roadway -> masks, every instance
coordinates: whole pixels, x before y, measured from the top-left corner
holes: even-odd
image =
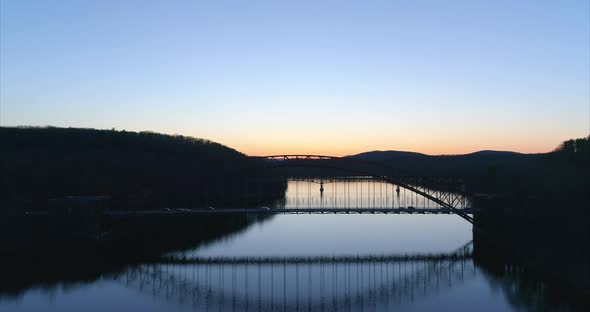
[[[158,210],[117,211],[108,211],[104,212],[105,215],[114,217],[135,216],[153,216],[170,217],[193,216],[207,216],[224,215],[247,214],[266,214],[270,215],[279,214],[452,214],[455,212],[448,208],[413,208],[409,207],[405,208],[321,208],[278,208],[274,209],[270,208],[230,208],[208,209],[180,209]],[[473,208],[458,209],[465,214],[473,214]]]

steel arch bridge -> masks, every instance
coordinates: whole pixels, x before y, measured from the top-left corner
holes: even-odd
[[[459,216],[469,222],[473,224],[473,217],[463,209],[460,209],[460,205],[467,195],[465,191],[465,187],[460,180],[455,180],[447,178],[433,177],[422,177],[410,176],[401,174],[399,170],[386,165],[380,162],[361,160],[348,157],[308,154],[282,154],[278,155],[258,156],[251,156],[251,158],[265,161],[272,167],[304,167],[334,169],[345,171],[358,176],[366,176],[370,177],[374,180],[396,185],[421,196],[439,205],[443,208]],[[444,193],[441,189],[447,190]]]

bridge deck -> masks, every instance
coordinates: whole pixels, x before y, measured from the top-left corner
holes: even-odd
[[[154,216],[171,217],[194,216],[229,215],[234,214],[450,214],[454,213],[451,209],[445,208],[283,208],[272,209],[260,208],[231,208],[223,209],[188,209],[184,210],[178,209],[168,211],[164,210],[120,211],[112,211],[104,213],[110,216]],[[459,209],[464,213],[469,214],[473,214],[473,208]]]

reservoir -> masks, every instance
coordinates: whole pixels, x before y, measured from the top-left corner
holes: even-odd
[[[0,289],[0,311],[116,311],[125,310],[158,311],[438,311],[444,310],[512,311],[545,310],[569,311],[574,309],[550,292],[544,281],[527,275],[525,271],[517,267],[498,269],[474,259],[472,225],[454,214],[278,214],[250,220],[247,226],[178,250],[169,250],[156,257],[131,262],[86,276],[80,274],[57,276],[17,288],[4,284]],[[412,201],[411,195],[398,194],[392,185],[361,186],[357,182],[335,182],[324,185],[321,194],[319,184],[290,180],[284,197],[271,209],[325,205],[343,207],[374,201],[377,208]],[[428,206],[428,202],[418,197],[416,207]],[[364,189],[363,195],[352,195],[350,189]],[[84,264],[75,269],[84,271]]]

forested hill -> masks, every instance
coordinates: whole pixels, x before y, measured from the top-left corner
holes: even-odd
[[[448,155],[434,156],[411,152],[395,151],[375,151],[349,156],[353,158],[371,161],[379,161],[399,170],[401,174],[416,176],[454,177],[464,179],[470,191],[475,192],[526,192],[556,189],[566,185],[573,185],[570,189],[577,189],[582,183],[584,174],[588,173],[589,155],[589,138],[583,138],[566,141],[550,153],[530,154],[500,151],[483,151],[462,155]]]
[[[373,151],[348,157],[372,161],[378,161],[398,170],[402,174],[413,176],[451,177],[464,179],[470,191],[475,192],[497,192],[515,188],[515,184],[526,185],[541,174],[538,168],[543,167],[549,154],[522,154],[513,152],[493,151],[483,151],[462,155],[446,155],[434,156],[417,153],[394,151]]]
[[[235,150],[211,141],[178,135],[173,136],[149,132],[137,132],[72,128],[0,127],[1,150],[0,155],[0,198],[50,198],[72,195],[110,195],[118,198],[149,197],[152,202],[175,198],[179,200],[190,197],[193,201],[201,192],[211,194],[214,189],[222,188],[227,191],[233,186],[225,184],[222,180],[230,178],[236,183],[256,170],[256,165],[243,154]],[[174,204],[191,204],[189,201]]]
[[[525,154],[503,151],[481,151],[473,153],[461,155],[445,155],[435,156],[412,152],[396,151],[373,151],[354,155],[348,157],[359,159],[386,163],[390,166],[398,169],[403,173],[411,175],[430,176],[463,177],[486,172],[492,172],[505,170],[526,169],[530,169],[538,164],[541,159],[546,158],[547,154]]]

